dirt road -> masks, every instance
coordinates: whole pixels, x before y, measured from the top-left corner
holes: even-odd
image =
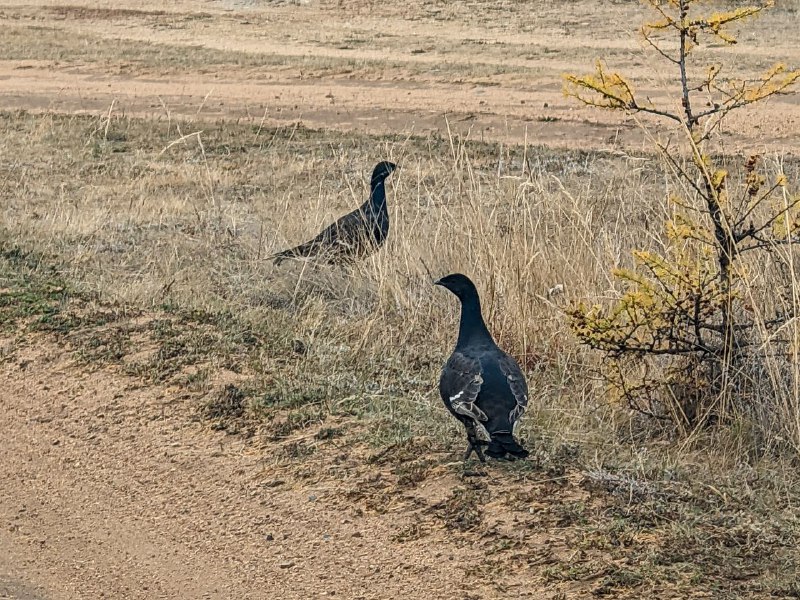
[[[448,128],[475,139],[567,147],[636,150],[651,147],[635,123],[623,115],[584,107],[563,95],[563,73],[588,73],[600,56],[635,82],[639,94],[669,109],[681,110],[664,96],[676,92],[677,75],[659,67],[635,37],[635,27],[646,17],[638,3],[407,2],[378,9],[368,0],[342,2],[178,2],[166,7],[156,2],[90,3],[56,6],[46,2],[0,6],[0,23],[9,34],[0,46],[0,108],[76,113],[137,115],[151,118],[232,119],[274,126],[300,122],[311,128],[402,134],[447,133]],[[800,54],[793,43],[792,17],[780,10],[761,18],[739,46],[712,45],[698,55],[699,65],[722,61],[734,65],[742,75],[755,77],[777,61],[797,65]],[[796,96],[780,97],[731,117],[722,138],[729,150],[799,151],[800,104]],[[619,32],[618,23],[630,23],[630,32]]]
[[[418,540],[400,538],[414,518],[413,505],[429,505],[459,483],[450,475],[435,477],[410,496],[401,492],[374,497],[360,493],[382,478],[381,469],[374,466],[365,480],[359,455],[329,447],[318,463],[306,464],[300,470],[274,458],[254,440],[212,432],[196,419],[197,401],[179,390],[144,387],[108,368],[92,372],[75,368],[68,354],[50,341],[39,338],[0,367],[0,438],[4,442],[0,469],[0,592],[13,599],[50,600],[85,598],[145,599],[156,598],[486,598],[505,597],[490,579],[469,567],[481,564],[484,550],[479,538],[450,537],[445,527],[433,526]],[[511,577],[501,589],[514,589],[517,598],[533,590],[533,583]],[[391,498],[392,505],[380,506],[381,498]]]

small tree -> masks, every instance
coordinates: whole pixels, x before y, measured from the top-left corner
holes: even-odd
[[[655,142],[685,193],[670,197],[672,218],[666,223],[667,249],[664,253],[634,251],[635,269],[615,271],[626,291],[612,307],[578,305],[568,311],[574,333],[584,344],[607,353],[603,372],[610,385],[632,408],[690,429],[713,418],[727,415],[733,401],[742,399],[741,375],[745,364],[759,353],[752,335],[756,327],[778,329],[789,318],[774,311],[767,319],[744,304],[749,255],[773,255],[776,248],[800,240],[800,196],[793,197],[785,190],[786,178],[781,174],[768,183],[756,155],[746,160],[740,183],[731,185],[728,172],[720,167],[722,159],[711,155],[708,148],[726,117],[732,112],[778,94],[788,93],[800,77],[800,72],[778,64],[753,81],[726,75],[723,64],[697,64],[695,50],[710,39],[735,44],[731,28],[771,7],[771,1],[726,12],[706,12],[704,0],[642,0],[656,15],[641,27],[642,40],[673,69],[681,90],[674,109],[641,99],[630,82],[598,61],[593,75],[566,75],[565,92],[586,104],[607,109],[650,114],[675,124],[684,134],[682,152]]]

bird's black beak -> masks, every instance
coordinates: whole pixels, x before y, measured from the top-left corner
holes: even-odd
[[[433,283],[433,285],[437,285],[442,286],[442,281],[440,278],[439,280],[435,280]]]

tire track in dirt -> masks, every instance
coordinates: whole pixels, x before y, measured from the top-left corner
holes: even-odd
[[[409,3],[376,12],[372,1],[316,2],[296,6],[256,5],[229,11],[220,3],[180,2],[165,12],[162,5],[149,0],[141,3],[96,3],[54,7],[37,2],[0,12],[0,22],[21,32],[30,29],[30,44],[37,43],[38,30],[48,26],[70,40],[122,42],[177,52],[168,62],[137,63],[133,46],[121,53],[108,46],[96,56],[88,52],[75,62],[65,50],[54,61],[12,60],[19,49],[9,45],[10,56],[0,62],[0,109],[110,114],[158,118],[178,117],[201,120],[237,119],[268,126],[291,126],[300,121],[309,128],[398,135],[454,132],[478,140],[629,152],[652,151],[653,146],[633,120],[621,114],[589,108],[562,96],[562,73],[591,71],[594,59],[601,56],[636,83],[637,93],[663,107],[681,110],[664,99],[667,92],[675,93],[676,81],[645,53],[632,33],[621,38],[615,24],[629,21],[632,27],[646,15],[636,4],[537,6],[535,12],[509,3]],[[722,140],[726,151],[800,153],[800,99],[796,96],[779,96],[764,104],[730,115]],[[702,60],[735,63],[743,76],[757,77],[775,60],[797,62],[797,49],[786,41],[790,26],[780,10],[761,19],[752,34],[760,42],[706,49]],[[175,71],[178,57],[198,49],[231,54],[233,63],[245,56],[272,57],[273,65],[200,64]],[[644,125],[657,122],[646,115],[639,115]]]
[[[474,140],[537,145],[568,149],[596,149],[612,151],[649,151],[653,147],[633,121],[615,113],[573,107],[554,90],[547,88],[535,92],[441,84],[396,86],[384,82],[342,81],[299,83],[284,81],[255,82],[208,80],[196,76],[161,79],[98,75],[78,69],[65,72],[14,62],[0,62],[0,81],[5,80],[0,96],[0,110],[21,110],[74,114],[121,115],[158,119],[184,118],[194,121],[233,120],[251,122],[254,126],[291,127],[298,123],[310,128],[378,135],[410,133],[448,135],[448,130]],[[800,107],[795,96],[775,101],[755,117],[745,112],[730,117],[734,133],[724,133],[725,147],[732,152],[745,148],[762,152],[800,154],[800,138],[793,134],[800,119]],[[753,141],[764,129],[774,132],[771,137]],[[457,104],[442,105],[441,98],[459,97]],[[544,107],[529,112],[527,106]]]
[[[354,131],[376,135],[438,132],[446,136],[448,129],[478,140],[541,144],[570,148],[641,142],[642,136],[632,125],[621,122],[616,115],[578,111],[568,106],[557,90],[546,88],[533,92],[460,85],[377,82],[344,80],[302,82],[283,80],[245,81],[233,78],[219,79],[200,76],[135,78],[100,74],[82,68],[58,70],[28,62],[0,62],[0,80],[5,84],[0,94],[0,109],[99,115],[113,114],[158,119],[178,117],[199,121],[242,120],[265,126],[291,126],[299,122],[307,127],[345,132]]]

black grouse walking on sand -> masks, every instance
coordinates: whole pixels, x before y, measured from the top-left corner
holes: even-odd
[[[469,278],[461,274],[451,274],[434,283],[453,292],[461,302],[461,316],[458,338],[455,349],[442,370],[439,386],[442,398],[449,411],[465,425],[469,444],[464,460],[474,451],[481,461],[485,461],[481,446],[487,445],[486,454],[494,458],[526,458],[529,453],[513,437],[513,426],[524,414],[528,401],[528,390],[526,381],[517,362],[497,346],[483,320],[477,288]]]
[[[385,179],[398,167],[393,163],[384,161],[377,164],[372,172],[370,197],[360,207],[344,216],[325,228],[315,237],[309,241],[293,248],[278,253],[270,257],[277,266],[287,258],[321,258],[330,263],[346,262],[365,257],[381,246],[387,238],[389,229],[389,217],[385,189]]]

